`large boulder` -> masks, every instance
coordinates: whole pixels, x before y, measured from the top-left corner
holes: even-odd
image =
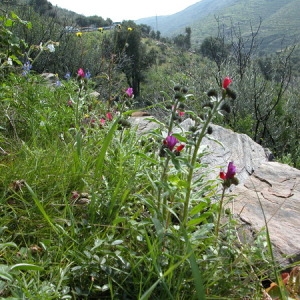
[[[218,177],[220,169],[226,170],[229,161],[233,161],[237,167],[239,183],[236,187],[232,185],[227,194],[231,201],[227,204],[240,223],[239,227],[241,240],[251,243],[252,239],[267,226],[269,231],[274,253],[278,262],[285,266],[292,262],[300,260],[300,217],[300,170],[291,167],[287,165],[272,161],[272,154],[260,145],[256,143],[248,136],[244,134],[239,134],[232,131],[216,125],[212,125],[212,134],[203,139],[201,149],[205,149],[206,155],[202,158],[202,162],[207,163],[211,172],[209,176]],[[144,134],[158,127],[160,124],[149,121],[149,118],[140,117],[138,118],[131,118],[132,125],[137,127],[138,134]],[[186,131],[195,123],[190,119],[186,119],[174,132]]]

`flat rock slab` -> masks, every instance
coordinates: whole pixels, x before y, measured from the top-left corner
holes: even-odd
[[[267,224],[274,250],[276,260],[284,266],[292,262],[300,260],[300,170],[291,167],[287,165],[276,162],[267,162],[261,164],[254,172],[244,183],[237,186],[233,191],[234,199],[229,206],[234,214],[244,223],[248,225],[251,232],[259,232],[265,229]]]

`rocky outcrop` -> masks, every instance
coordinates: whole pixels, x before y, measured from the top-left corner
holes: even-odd
[[[229,206],[233,212],[241,222],[240,235],[250,237],[250,242],[253,235],[265,229],[267,224],[272,243],[274,247],[273,250],[277,261],[283,266],[296,261],[300,261],[300,217],[300,170],[291,167],[287,165],[276,162],[265,162],[256,168],[252,175],[242,184],[239,184],[234,190],[234,196]]]
[[[240,223],[239,232],[241,239],[245,242],[251,242],[257,233],[265,229],[267,224],[275,256],[278,262],[285,266],[291,262],[300,260],[300,170],[291,167],[277,162],[269,161],[273,154],[268,151],[253,141],[251,138],[244,134],[239,134],[232,131],[216,125],[212,125],[213,133],[204,138],[201,149],[207,153],[202,159],[202,162],[207,163],[211,171],[210,176],[215,178],[218,176],[220,169],[226,169],[229,161],[233,161],[237,167],[238,173],[239,185],[230,187],[229,193],[230,201],[227,205]],[[131,118],[132,125],[138,127],[138,134],[144,134],[158,127],[160,124],[151,122],[148,118],[138,117],[140,118]],[[193,123],[191,119],[186,119],[175,131],[179,132],[188,130]]]

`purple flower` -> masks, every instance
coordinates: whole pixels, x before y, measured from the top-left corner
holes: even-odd
[[[28,60],[27,62],[25,62],[22,69],[23,69],[22,75],[25,76],[29,73],[32,67],[32,66]]]
[[[84,78],[89,79],[91,76],[91,74],[88,69],[85,74]]]
[[[64,76],[65,79],[68,80],[72,77],[71,76],[70,72],[67,72]]]
[[[175,145],[179,142],[177,138],[171,135],[170,135],[168,136],[167,136],[165,140],[164,139],[163,143],[171,152],[174,149]]]
[[[227,171],[226,176],[227,179],[232,179],[236,174],[236,166],[232,163],[234,162],[229,162]]]
[[[236,166],[232,163],[234,162],[229,162],[228,166],[227,171],[226,173],[222,171],[221,173],[220,171],[220,178],[224,180],[231,179],[236,175]]]
[[[128,89],[124,92],[128,95],[127,96],[131,98],[133,95],[133,88],[129,87],[130,88],[126,88]]]

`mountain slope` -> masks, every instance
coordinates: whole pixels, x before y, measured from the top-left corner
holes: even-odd
[[[239,0],[217,0],[219,1],[211,0],[203,0],[181,11],[172,15],[164,16],[157,16],[135,20],[135,23],[140,24],[146,24],[152,27],[152,28],[161,32],[163,36],[169,36],[175,33],[179,30],[187,26],[191,26],[191,23],[195,22],[207,16],[215,13],[219,11],[223,8]]]
[[[243,35],[248,36],[251,32],[251,25],[254,31],[258,28],[261,19],[262,23],[259,33],[259,37],[262,41],[261,49],[265,52],[273,52],[287,46],[299,41],[300,33],[300,0],[223,0],[203,0],[180,12],[169,16],[161,16],[136,20],[137,24],[146,24],[150,26],[155,30],[159,30],[163,36],[172,36],[184,32],[185,27],[191,27],[192,31],[192,43],[194,46],[202,42],[205,37],[210,36],[217,35],[218,31],[218,24],[216,20],[219,19],[219,24],[225,33],[229,33],[232,26],[239,26]]]

